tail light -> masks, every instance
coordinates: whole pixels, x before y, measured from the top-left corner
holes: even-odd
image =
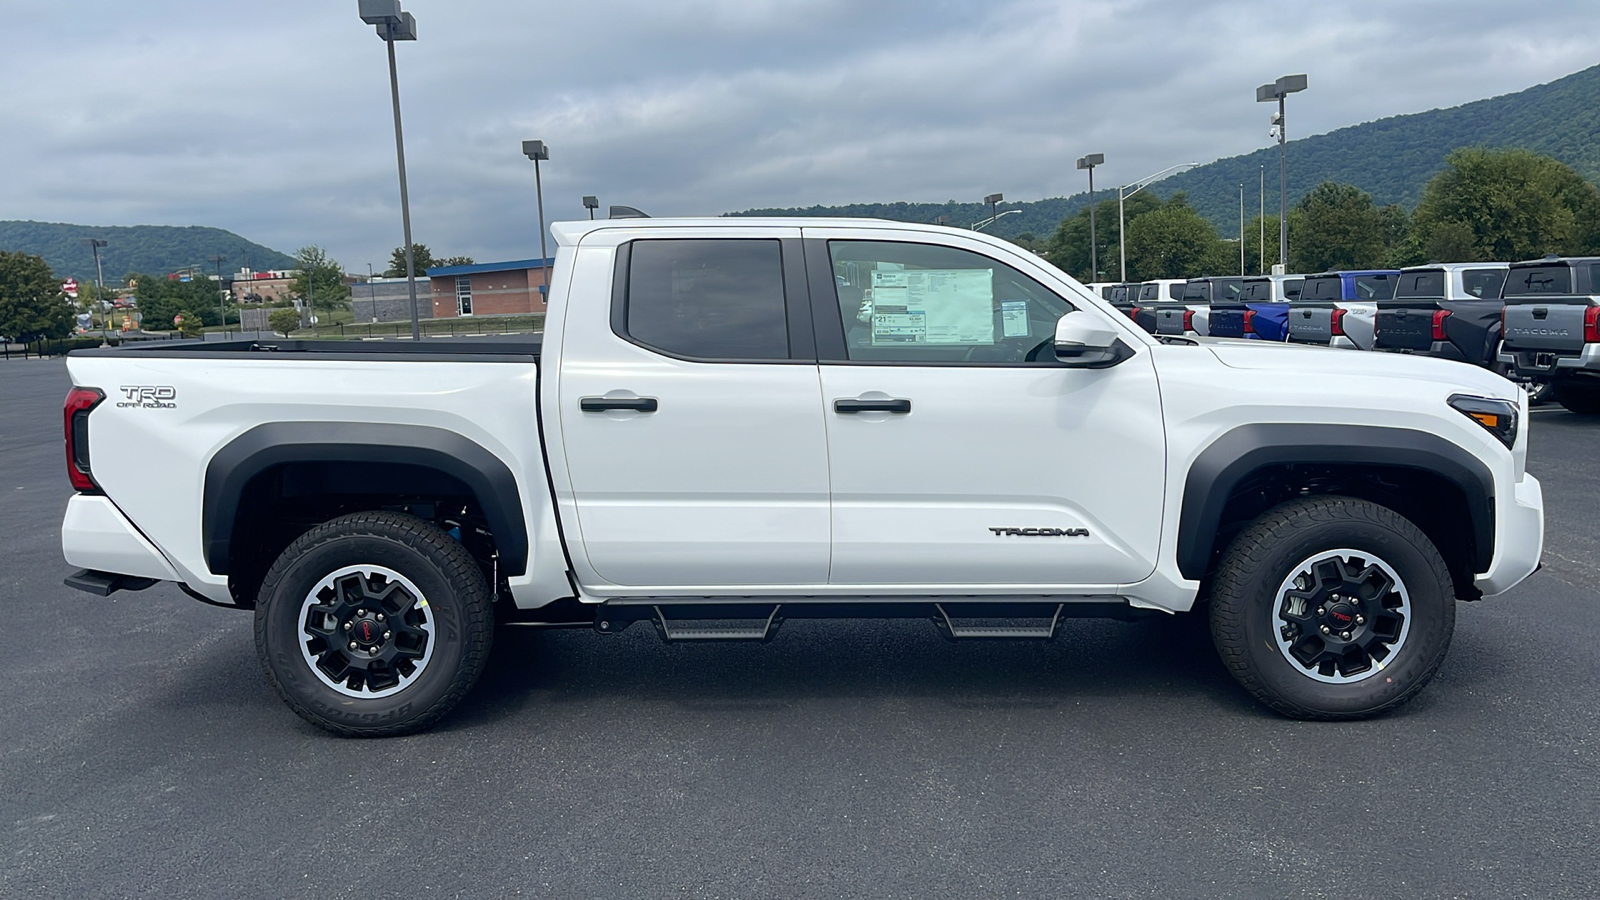
[[[1253,320],[1256,315],[1256,311],[1252,310],[1246,310],[1243,317],[1242,332],[1245,334],[1254,334],[1255,330],[1253,326]]]
[[[88,420],[90,412],[106,397],[99,389],[75,387],[68,394],[64,403],[63,420],[65,451],[68,475],[74,489],[81,492],[98,491],[98,486],[91,477],[88,440]]]
[[[1194,311],[1190,310],[1185,310],[1182,319],[1182,329],[1186,332],[1194,330],[1193,323]]]
[[[1585,343],[1600,343],[1600,306],[1591,306],[1586,309],[1585,314],[1583,335]]]
[[[1438,310],[1433,313],[1432,320],[1432,332],[1431,339],[1435,342],[1442,342],[1447,340],[1445,329],[1445,322],[1453,313],[1448,310]]]
[[[1130,319],[1137,321],[1137,315],[1140,311],[1138,307],[1130,307],[1128,311],[1128,315]]]
[[[1345,336],[1345,331],[1343,325],[1343,319],[1348,311],[1341,308],[1335,308],[1332,312],[1330,320],[1330,333],[1334,336]]]

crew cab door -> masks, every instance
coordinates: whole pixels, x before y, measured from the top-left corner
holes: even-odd
[[[1055,361],[1052,337],[1060,315],[1089,304],[1048,268],[976,240],[915,232],[806,228],[806,250],[813,296],[832,487],[833,554],[830,581],[836,585],[1039,586],[1045,589],[1136,582],[1153,572],[1158,547],[1165,476],[1164,435],[1159,395],[1150,349],[1119,319],[1093,309],[1140,351],[1119,365],[1099,370],[1067,368]]]
[[[584,237],[576,253],[556,360],[558,385],[543,389],[559,421],[552,471],[573,567],[585,587],[614,585],[678,590],[700,585],[823,585],[827,578],[829,538],[827,453],[798,228],[651,228],[592,232]],[[553,410],[543,406],[547,430]]]

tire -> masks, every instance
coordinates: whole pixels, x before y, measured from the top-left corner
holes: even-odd
[[[1213,639],[1222,660],[1238,682],[1265,705],[1286,716],[1303,719],[1336,720],[1365,718],[1391,710],[1418,693],[1434,675],[1448,650],[1455,619],[1455,596],[1450,572],[1435,546],[1413,523],[1386,507],[1349,497],[1323,496],[1293,501],[1270,510],[1244,529],[1224,553],[1213,583],[1210,617]]]
[[[1555,387],[1554,397],[1559,404],[1570,412],[1586,415],[1600,415],[1600,388],[1584,385],[1562,384]]]
[[[317,526],[294,541],[277,559],[262,582],[255,617],[256,645],[267,677],[287,705],[308,722],[342,737],[394,736],[427,729],[448,713],[477,681],[488,659],[493,629],[492,593],[474,557],[436,525],[412,516],[384,511],[350,514]]]

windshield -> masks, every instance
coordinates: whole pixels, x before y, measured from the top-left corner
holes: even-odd
[[[1487,299],[1499,298],[1508,272],[1503,269],[1475,269],[1463,271],[1464,290],[1466,294],[1476,298]]]
[[[1362,300],[1388,300],[1394,297],[1397,278],[1393,275],[1385,273],[1381,274],[1354,276],[1354,289],[1355,299]]]
[[[1334,301],[1342,299],[1342,279],[1337,275],[1313,277],[1305,279],[1300,299],[1306,301]]]
[[[1442,270],[1429,270],[1420,272],[1403,272],[1399,277],[1394,296],[1398,299],[1411,299],[1415,298],[1432,299],[1444,299],[1446,273]]]
[[[1212,279],[1212,303],[1238,302],[1242,293],[1243,283],[1243,278]]]
[[[1504,296],[1511,297],[1537,295],[1555,295],[1570,294],[1572,290],[1571,268],[1564,264],[1543,266],[1534,266],[1512,269],[1509,273],[1505,285]]]

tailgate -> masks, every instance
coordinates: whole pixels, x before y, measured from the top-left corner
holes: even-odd
[[[1516,350],[1529,349],[1574,352],[1583,351],[1585,315],[1590,302],[1588,298],[1575,297],[1543,300],[1536,302],[1508,302],[1504,313],[1505,317],[1504,340],[1507,348]]]
[[[1287,321],[1288,329],[1288,339],[1297,342],[1328,345],[1333,337],[1331,323],[1333,310],[1333,306],[1315,306],[1291,304]]]
[[[1215,337],[1240,338],[1245,337],[1244,326],[1245,314],[1248,309],[1244,306],[1233,306],[1213,306],[1210,311],[1209,322],[1209,335]]]
[[[1156,322],[1156,329],[1154,333],[1165,335],[1183,335],[1186,331],[1184,324],[1185,314],[1189,311],[1186,306],[1170,307],[1162,306],[1153,308]]]
[[[1432,347],[1434,313],[1438,310],[1437,304],[1431,301],[1403,304],[1380,303],[1377,311],[1375,344],[1376,348],[1394,350],[1429,351]]]

